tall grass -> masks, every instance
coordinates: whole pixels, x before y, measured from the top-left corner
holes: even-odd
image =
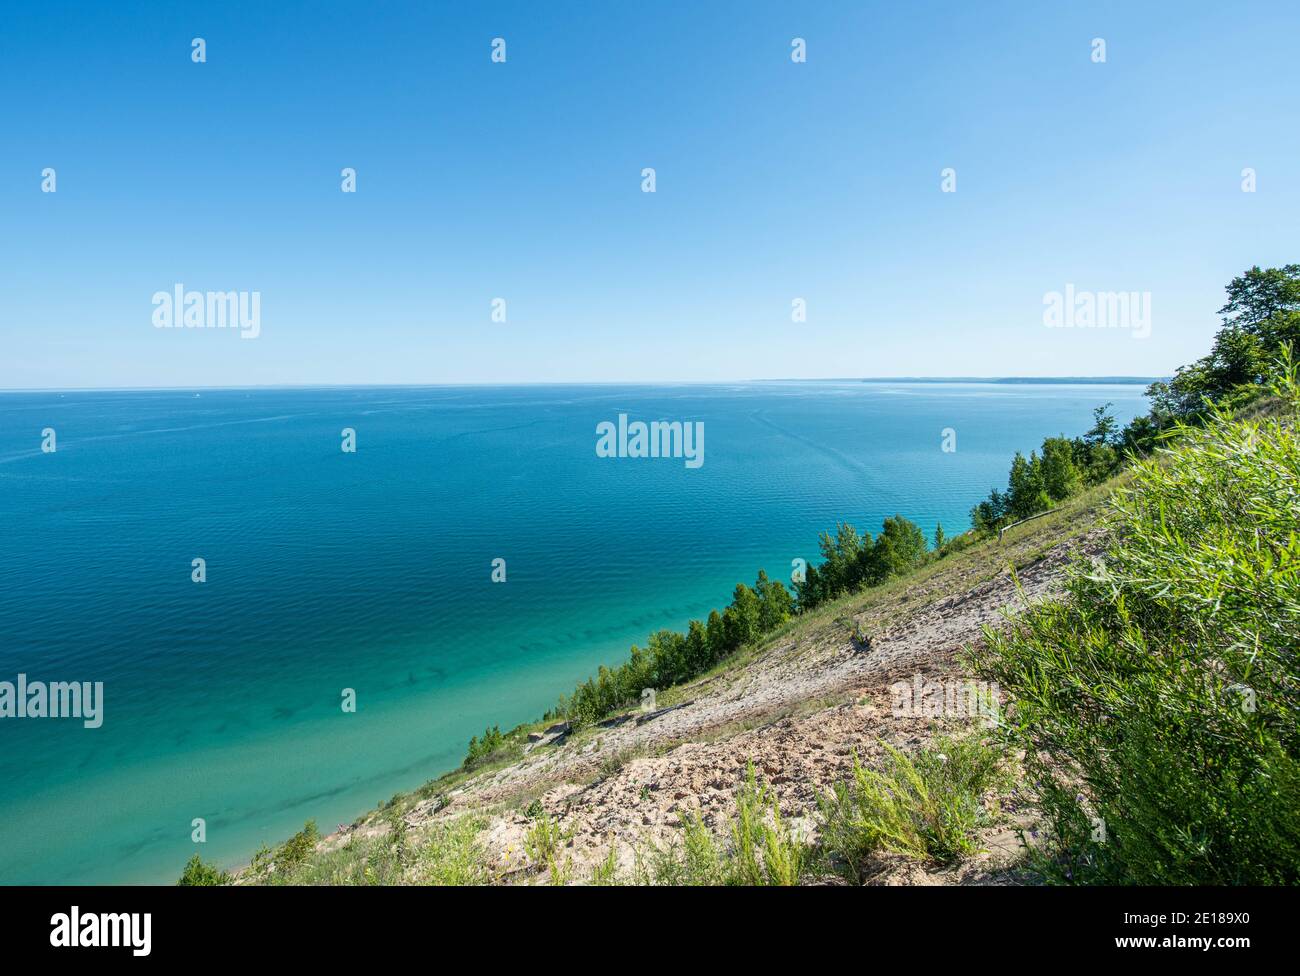
[[[686,819],[680,841],[666,846],[651,847],[638,852],[631,883],[646,885],[794,886],[806,878],[812,867],[812,851],[807,843],[796,836],[780,812],[778,799],[765,784],[760,784],[751,762],[738,790],[736,815],[726,824],[722,839],[709,830],[697,812]]]
[[[1000,751],[976,737],[938,739],[911,757],[885,743],[886,763],[880,771],[864,768],[855,753],[851,778],[820,799],[822,847],[830,863],[850,880],[861,884],[870,874],[873,857],[879,853],[897,853],[916,859],[950,863],[978,852],[977,832],[993,819],[984,804],[985,795],[1005,784],[1006,772]]]
[[[484,827],[483,821],[474,817],[462,817],[448,822],[440,822],[427,831],[416,851],[411,876],[414,883],[438,886],[462,886],[491,884],[494,878],[477,837]]]
[[[484,823],[475,817],[462,817],[448,821],[440,821],[420,829],[412,829],[398,816],[389,817],[389,831],[370,836],[352,835],[343,844],[330,850],[312,851],[287,862],[280,855],[284,848],[250,868],[251,880],[259,883],[277,885],[345,885],[360,886],[418,884],[440,886],[486,885],[495,880],[478,839]]]
[[[524,840],[524,849],[534,866],[548,870],[550,882],[557,885],[569,883],[572,873],[571,858],[560,859],[563,848],[571,842],[574,831],[562,829],[559,822],[543,811],[535,817],[533,825],[526,834]]]
[[[974,664],[1008,693],[1014,714],[1007,731],[1012,745],[1025,751],[1026,769],[1040,796],[1048,835],[1038,866],[1049,879],[1069,883],[1196,884],[1300,883],[1300,667],[1300,443],[1296,431],[1300,392],[1293,374],[1279,383],[1282,410],[1238,420],[1216,412],[1201,429],[1180,428],[1171,447],[1136,467],[1133,482],[1113,501],[1113,542],[1099,563],[1075,566],[1062,599],[1032,608],[1004,631],[987,630],[985,648],[973,652]]]

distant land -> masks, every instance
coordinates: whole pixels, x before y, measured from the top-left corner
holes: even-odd
[[[1079,376],[1077,377],[866,377],[859,380],[865,383],[907,382],[912,383],[975,383],[998,384],[1046,384],[1079,385],[1083,384],[1106,385],[1126,384],[1141,385],[1168,381],[1169,377],[1123,376]]]

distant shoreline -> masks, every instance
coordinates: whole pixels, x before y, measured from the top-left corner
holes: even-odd
[[[1167,382],[1171,377],[1147,376],[1102,376],[1096,377],[1070,376],[1068,377],[915,377],[877,378],[873,377],[861,378],[859,382],[868,383],[906,382],[911,383],[964,383],[987,384],[1060,385],[1149,385],[1155,382]]]

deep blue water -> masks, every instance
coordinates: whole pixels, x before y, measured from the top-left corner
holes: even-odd
[[[205,858],[229,866],[244,862],[261,842],[276,843],[314,816],[325,830],[460,763],[470,734],[535,718],[600,663],[616,663],[651,630],[704,616],[760,568],[785,579],[793,557],[816,559],[816,534],[844,518],[874,533],[883,517],[901,512],[930,534],[940,519],[950,535],[967,527],[969,507],[1005,480],[1011,454],[1036,447],[1045,435],[1086,431],[1094,405],[1111,400],[1122,423],[1145,409],[1141,386],[862,383],[845,381],[712,386],[451,388],[0,393],[0,679],[103,681],[105,704],[101,729],[70,720],[0,718],[0,882],[172,882],[193,850],[191,821],[207,820]],[[706,463],[692,471],[679,459],[598,459],[595,427],[623,412],[633,419],[703,421]],[[490,582],[491,560],[507,559],[507,583]],[[356,454],[339,450],[343,427],[357,430]],[[57,452],[41,453],[41,430],[56,430]],[[207,560],[207,582],[191,582],[193,558]],[[356,689],[357,713],[339,708],[343,688]],[[946,426],[957,431],[957,452],[940,450]]]

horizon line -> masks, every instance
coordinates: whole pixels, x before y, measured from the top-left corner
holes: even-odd
[[[881,383],[959,383],[978,384],[1023,383],[1098,385],[1146,385],[1167,380],[1171,377],[1142,375],[1050,376],[1039,375],[1009,376],[945,376],[785,377],[703,380],[580,380],[374,383],[209,384],[205,385],[149,386],[16,387],[0,388],[0,393],[160,392],[262,390],[489,388],[547,386],[708,386],[771,383],[829,383],[842,382]]]

